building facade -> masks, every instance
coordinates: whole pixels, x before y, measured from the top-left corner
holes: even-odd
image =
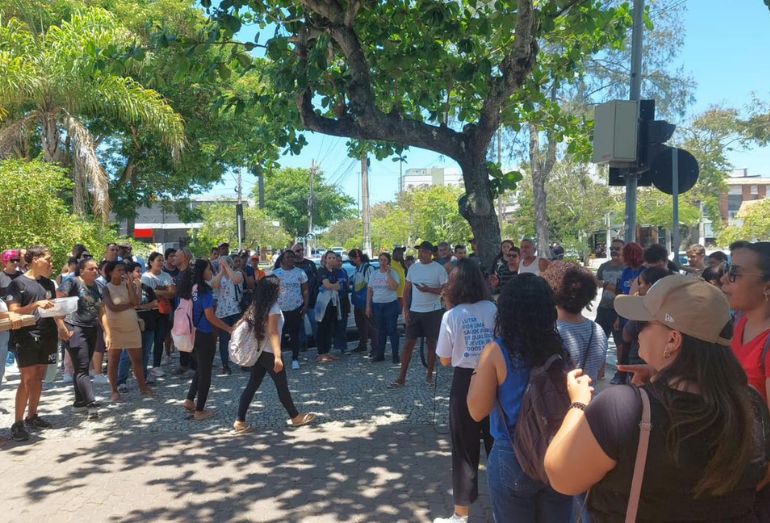
[[[763,177],[758,175],[749,175],[747,169],[742,169],[737,171],[732,172],[726,181],[727,189],[720,197],[720,212],[723,223],[727,225],[740,225],[740,221],[737,216],[742,207],[746,206],[748,202],[765,199],[770,197],[770,178]]]
[[[408,168],[401,180],[400,191],[406,191],[412,188],[435,186],[451,186],[464,187],[462,174],[459,169],[448,167],[430,167],[426,168]]]

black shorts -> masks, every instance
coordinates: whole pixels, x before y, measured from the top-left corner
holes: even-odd
[[[18,368],[28,367],[38,365],[56,364],[57,360],[57,337],[36,337],[24,332],[14,333],[14,338],[13,342],[17,361]]]
[[[438,338],[442,318],[445,311],[442,309],[429,312],[409,312],[409,323],[406,328],[406,339],[415,339],[425,337],[429,343],[435,343]]]

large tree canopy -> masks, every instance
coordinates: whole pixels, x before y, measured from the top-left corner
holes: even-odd
[[[310,169],[285,168],[271,173],[266,179],[265,190],[265,207],[268,213],[279,220],[286,231],[295,236],[304,236],[308,231],[308,213],[310,198]],[[323,228],[335,221],[350,216],[355,201],[340,190],[337,186],[326,183],[321,172],[315,175],[313,183],[313,227]]]
[[[579,66],[582,58],[623,37],[630,20],[627,6],[610,7],[603,1],[568,1],[500,0],[496,2],[425,0],[415,2],[387,1],[366,4],[357,0],[223,0],[211,11],[226,31],[237,32],[242,14],[274,34],[265,41],[257,34],[257,43],[265,46],[268,61],[263,72],[270,78],[272,91],[258,93],[261,104],[288,125],[373,143],[379,156],[399,151],[403,146],[417,146],[437,152],[456,160],[463,170],[467,199],[463,199],[463,212],[479,241],[480,255],[491,260],[497,251],[500,232],[492,201],[496,191],[517,178],[504,176],[486,162],[487,148],[501,121],[501,111],[506,108],[526,114],[534,100],[542,98],[540,88],[556,71],[567,72]],[[205,0],[201,3],[209,8],[212,2]],[[540,48],[549,50],[539,55]]]

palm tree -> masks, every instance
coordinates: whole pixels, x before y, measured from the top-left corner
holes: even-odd
[[[35,29],[32,24],[15,17],[0,21],[0,158],[19,154],[19,145],[32,133],[38,132],[44,161],[71,164],[74,184],[74,210],[84,215],[90,192],[93,212],[104,221],[108,219],[110,208],[108,175],[96,154],[100,140],[91,133],[88,124],[97,119],[113,129],[140,128],[152,133],[170,149],[170,154],[177,160],[184,145],[184,127],[182,119],[157,91],[145,88],[131,78],[113,72],[110,61],[120,52],[130,50],[132,43],[132,34],[119,24],[111,13],[99,8],[90,8],[75,13],[68,20],[46,28]]]

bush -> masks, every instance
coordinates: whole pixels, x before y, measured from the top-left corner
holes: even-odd
[[[5,195],[0,201],[0,250],[12,248],[24,248],[34,245],[45,245],[51,249],[54,260],[54,272],[64,265],[74,244],[82,242],[96,258],[101,256],[107,243],[125,241],[112,229],[94,221],[73,214],[65,201],[73,186],[65,169],[53,164],[37,161],[5,160],[0,162],[0,194]]]

